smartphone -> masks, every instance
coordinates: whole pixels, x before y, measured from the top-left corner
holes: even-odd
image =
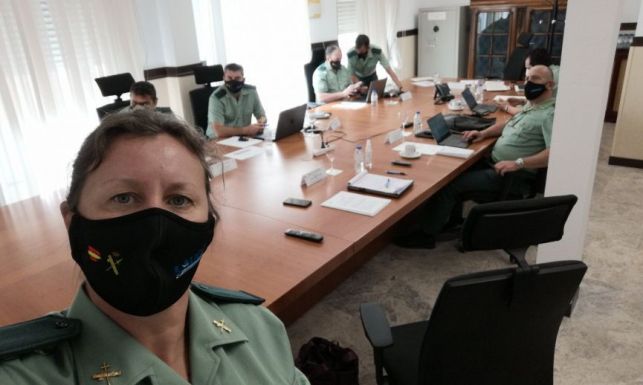
[[[302,207],[304,208],[309,207],[312,203],[312,201],[304,199],[294,198],[287,198],[284,202],[283,200],[283,205],[289,206]]]
[[[408,167],[412,166],[411,165],[411,163],[406,161],[399,160],[395,160],[391,162],[394,165]]]

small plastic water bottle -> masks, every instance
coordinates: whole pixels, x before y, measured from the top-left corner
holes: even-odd
[[[413,124],[413,134],[416,134],[422,131],[422,121],[421,116],[419,111],[418,110],[415,114]]]
[[[354,153],[354,164],[355,172],[358,173],[362,172],[364,168],[364,160],[362,150],[362,146],[360,145],[356,145]]]
[[[364,157],[364,162],[365,166],[367,169],[371,169],[373,165],[373,152],[371,139],[368,139],[366,142]]]
[[[479,79],[476,86],[475,91],[475,98],[477,103],[482,103],[484,100],[484,81],[483,79]]]
[[[376,106],[378,102],[378,94],[376,90],[372,90],[371,95],[370,102],[371,100],[371,105]]]

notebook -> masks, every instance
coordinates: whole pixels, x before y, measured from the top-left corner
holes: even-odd
[[[350,190],[364,192],[377,195],[398,198],[413,184],[413,179],[404,179],[381,175],[371,174],[364,170],[348,181],[348,189]]]
[[[343,191],[341,191],[336,194],[321,204],[321,206],[373,217],[391,202],[390,199],[375,197],[359,194]]]

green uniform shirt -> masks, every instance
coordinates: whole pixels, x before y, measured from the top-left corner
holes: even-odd
[[[255,87],[250,85],[245,85],[242,89],[238,100],[230,93],[226,86],[221,86],[212,93],[209,99],[208,118],[208,126],[205,134],[210,138],[216,138],[217,135],[213,128],[213,123],[216,123],[231,127],[245,127],[251,124],[252,114],[257,119],[266,115],[262,106],[257,92]]]
[[[347,68],[342,65],[339,70],[333,70],[326,61],[317,67],[313,74],[313,86],[316,94],[321,93],[330,93],[341,92],[352,83],[351,79],[351,75]]]
[[[552,128],[554,115],[555,99],[552,98],[536,106],[530,103],[525,106],[523,110],[511,118],[506,124],[500,137],[495,144],[492,151],[492,158],[494,162],[506,160],[515,160],[522,157],[527,157],[538,153],[545,149],[550,147]]]
[[[254,385],[287,384],[306,385],[309,381],[294,367],[290,347],[283,324],[272,313],[260,306],[236,303],[214,304],[191,292],[189,299],[188,321],[189,331],[189,354],[191,383],[201,385]],[[122,375],[110,378],[110,385],[179,385],[188,383],[166,364],[122,329],[96,307],[81,288],[78,292],[67,316],[82,320],[82,331],[80,336],[61,343],[48,354],[34,352],[29,355],[0,364],[0,384],[25,385],[93,385],[106,383],[93,381],[92,376],[101,372],[101,364],[106,363],[109,367],[108,371],[121,371]],[[224,321],[230,332],[219,329],[214,325],[213,320]]]
[[[374,45],[370,45],[366,58],[363,59],[359,57],[355,47],[348,51],[347,58],[348,56],[348,66],[349,72],[359,78],[363,78],[372,75],[376,70],[376,66],[378,62],[385,68],[388,68],[390,65],[381,48]]]

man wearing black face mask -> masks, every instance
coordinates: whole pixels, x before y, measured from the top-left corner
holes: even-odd
[[[315,90],[317,101],[323,103],[328,103],[334,101],[348,98],[354,95],[359,89],[361,82],[351,84],[351,77],[350,73],[341,63],[342,52],[339,47],[334,44],[326,48],[326,61],[319,66],[313,73],[313,87]]]
[[[212,93],[209,100],[207,137],[215,139],[238,135],[249,136],[256,136],[262,132],[266,122],[265,113],[255,87],[251,85],[246,84],[242,65],[231,63],[224,67],[224,80],[225,84]],[[252,115],[256,117],[257,123],[251,124]]]
[[[530,102],[523,110],[505,122],[500,122],[482,131],[467,131],[463,136],[464,140],[478,141],[488,138],[499,137],[493,148],[490,159],[484,159],[462,174],[432,197],[422,209],[422,220],[419,226],[419,230],[396,237],[394,241],[398,246],[413,248],[434,248],[435,238],[449,222],[452,213],[461,213],[460,206],[465,199],[472,196],[497,199],[504,185],[503,176],[512,172],[518,172],[512,183],[512,192],[521,193],[527,190],[536,173],[536,169],[547,167],[554,114],[555,102],[553,95],[554,83],[552,71],[544,65],[533,66],[526,77],[525,96]],[[456,218],[450,222],[456,222],[462,218]]]
[[[365,86],[368,86],[372,81],[377,80],[376,67],[378,62],[382,65],[399,89],[402,90],[402,84],[394,71],[391,67],[387,58],[380,47],[370,44],[369,36],[361,34],[356,38],[355,47],[348,51],[348,68],[353,77],[353,81],[362,81]]]

